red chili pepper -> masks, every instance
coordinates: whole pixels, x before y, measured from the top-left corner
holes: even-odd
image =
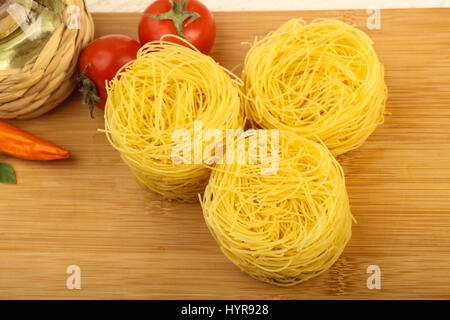
[[[52,143],[38,138],[30,134],[4,122],[0,121],[0,152],[14,157],[29,160],[37,160],[42,161],[68,159],[70,156],[69,152]]]

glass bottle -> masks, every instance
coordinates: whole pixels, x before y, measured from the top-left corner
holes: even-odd
[[[61,2],[52,0],[0,0],[0,71],[9,69],[22,68],[41,51],[54,32],[60,25],[62,21]]]

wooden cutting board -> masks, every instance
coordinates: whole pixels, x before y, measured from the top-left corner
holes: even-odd
[[[103,128],[102,113],[96,109],[94,121],[89,118],[88,109],[80,103],[80,95],[75,93],[61,107],[36,120],[11,123],[69,149],[73,155],[72,160],[54,163],[41,163],[2,158],[12,164],[17,172],[19,182],[17,186],[0,185],[0,298],[77,298],[174,299],[311,299],[450,298],[450,9],[412,9],[408,10],[382,10],[380,30],[368,30],[366,23],[369,15],[366,11],[331,11],[236,13],[216,13],[218,31],[216,44],[212,56],[225,66],[239,72],[248,46],[241,44],[276,28],[290,18],[301,17],[308,21],[318,17],[332,17],[356,24],[373,38],[375,47],[386,68],[386,78],[390,94],[388,109],[392,114],[361,148],[339,158],[345,170],[353,214],[359,223],[354,226],[352,239],[339,261],[326,273],[301,285],[289,288],[281,288],[258,282],[241,272],[223,256],[206,228],[199,205],[188,205],[166,201],[160,197],[139,187],[129,171],[98,128]],[[97,36],[113,33],[123,33],[136,37],[139,14],[94,14]],[[81,290],[68,290],[66,286],[66,268],[75,264],[81,268]],[[381,271],[381,290],[368,290],[367,285],[367,267],[377,264]]]

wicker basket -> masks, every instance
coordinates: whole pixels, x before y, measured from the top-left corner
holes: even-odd
[[[52,35],[39,54],[33,58],[21,69],[0,70],[0,118],[7,119],[30,119],[35,118],[53,109],[67,98],[76,86],[76,75],[78,58],[82,49],[93,39],[94,27],[92,17],[88,12],[84,0],[61,0],[62,6],[62,23]],[[74,16],[69,16],[77,6],[79,10],[79,28],[67,27],[67,22]]]

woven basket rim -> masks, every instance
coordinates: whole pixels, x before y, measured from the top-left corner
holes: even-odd
[[[76,85],[75,73],[77,69],[78,57],[81,51],[93,38],[94,29],[92,17],[87,10],[85,0],[62,0],[62,23],[55,31],[39,53],[21,68],[0,70],[0,118],[8,119],[15,118],[25,119],[36,117],[54,108],[72,92]],[[68,22],[72,23],[68,28]],[[74,28],[77,24],[80,28]]]

